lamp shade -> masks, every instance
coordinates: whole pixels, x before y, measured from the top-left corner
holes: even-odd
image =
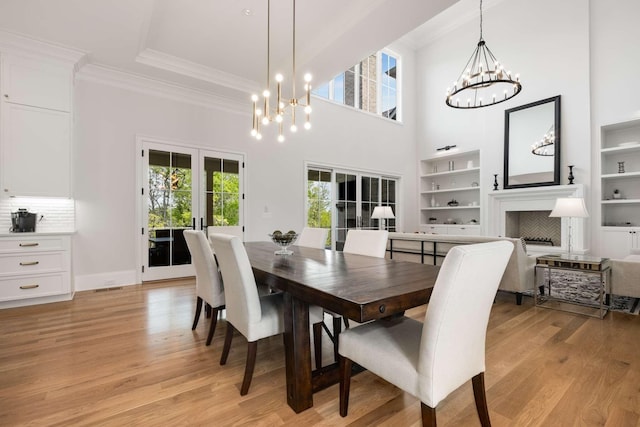
[[[554,208],[548,217],[569,217],[580,218],[589,217],[583,198],[558,198]]]
[[[375,207],[371,217],[373,219],[384,219],[395,218],[395,216],[391,207],[389,206],[378,206],[376,207]]]

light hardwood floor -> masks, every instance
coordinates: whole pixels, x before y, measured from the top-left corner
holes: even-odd
[[[211,347],[204,346],[209,319],[201,318],[196,332],[190,330],[195,302],[193,281],[188,280],[77,294],[74,301],[0,311],[0,425],[112,425],[161,426],[194,425],[330,426],[353,425],[420,426],[420,407],[417,400],[365,371],[353,378],[348,418],[339,417],[337,384],[315,395],[313,408],[296,415],[286,404],[284,386],[284,362],[282,338],[276,337],[260,342],[254,377],[248,396],[238,394],[245,362],[246,340],[236,335],[227,366],[218,365],[226,323],[220,321]],[[492,311],[487,340],[487,368],[485,376],[490,414],[494,426],[640,426],[640,317],[610,312],[604,320],[533,307],[531,298],[516,306],[511,295],[499,295]],[[452,394],[438,406],[439,426],[478,426],[470,382]],[[424,317],[425,307],[407,313],[416,318]],[[325,356],[332,357],[329,339],[324,339]]]

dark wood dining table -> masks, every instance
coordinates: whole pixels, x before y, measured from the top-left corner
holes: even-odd
[[[337,363],[312,371],[309,325],[309,304],[318,305],[330,311],[357,322],[365,322],[395,315],[411,308],[427,303],[439,270],[436,266],[351,254],[335,251],[293,246],[293,255],[274,255],[275,247],[272,242],[249,242],[245,245],[257,283],[266,284],[283,292],[284,301],[286,393],[289,406],[297,413],[313,406],[313,393],[339,381]]]

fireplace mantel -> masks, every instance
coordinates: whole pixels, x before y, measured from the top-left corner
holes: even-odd
[[[488,232],[490,236],[505,236],[506,218],[506,212],[515,211],[537,211],[541,210],[550,211],[554,208],[556,199],[560,197],[584,197],[584,188],[582,184],[565,185],[499,190],[489,193],[488,214]],[[573,239],[572,251],[576,253],[586,253],[587,249],[585,245],[586,223],[585,218],[571,218],[571,223]],[[560,247],[555,247],[528,245],[528,252],[537,252],[554,253],[567,251],[567,241],[569,218],[562,218],[562,239]]]

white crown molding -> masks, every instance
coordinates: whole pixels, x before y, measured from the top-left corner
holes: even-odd
[[[145,49],[140,52],[136,58],[136,62],[169,71],[222,86],[238,90],[249,94],[254,93],[260,90],[258,83],[247,79],[241,78],[232,74],[213,69],[200,64],[151,49]]]
[[[45,57],[71,65],[78,69],[86,62],[88,56],[86,52],[76,49],[39,40],[17,33],[11,32],[4,30],[0,30],[0,50],[4,53],[10,53],[38,57]]]
[[[199,106],[223,110],[236,114],[248,115],[250,111],[250,105],[234,99],[206,93],[182,86],[129,73],[96,64],[86,64],[76,75],[76,79],[79,80],[104,84],[140,93],[164,98]]]

